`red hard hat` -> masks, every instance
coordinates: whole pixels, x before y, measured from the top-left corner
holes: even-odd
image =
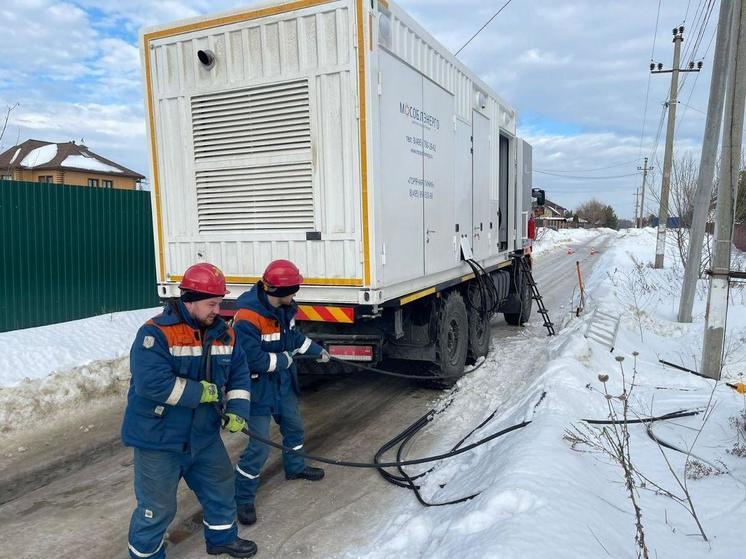
[[[268,265],[263,274],[262,281],[267,285],[274,287],[286,287],[297,286],[303,283],[304,279],[297,267],[289,260],[280,259],[272,262]]]
[[[229,293],[226,287],[226,282],[223,274],[220,269],[213,265],[208,263],[199,263],[189,267],[184,274],[180,284],[179,288],[183,290],[199,292],[221,297]]]

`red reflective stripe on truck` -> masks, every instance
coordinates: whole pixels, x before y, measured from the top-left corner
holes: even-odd
[[[350,307],[342,307],[318,305],[299,305],[295,319],[300,320],[323,322],[350,323],[354,323],[354,309]]]

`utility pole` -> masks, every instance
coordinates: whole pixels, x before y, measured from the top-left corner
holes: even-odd
[[[726,328],[730,273],[730,259],[735,203],[737,192],[746,99],[746,0],[732,2],[734,14],[731,31],[736,54],[728,70],[722,140],[721,169],[718,191],[714,237],[714,249],[705,323],[701,373],[711,378],[720,379]]]
[[[707,114],[696,190],[693,205],[693,214],[690,229],[687,262],[685,267],[677,321],[684,323],[692,323],[692,312],[697,282],[700,276],[702,248],[713,188],[713,184],[723,112],[728,66],[735,58],[734,46],[735,42],[729,30],[734,20],[733,9],[733,2],[722,2],[720,8]]]
[[[678,83],[679,72],[700,71],[694,68],[694,63],[690,62],[690,69],[679,69],[681,44],[683,40],[684,25],[673,29],[674,56],[672,70],[663,70],[663,63],[658,63],[656,71],[654,62],[650,64],[651,73],[672,73],[669,99],[667,103],[668,111],[668,120],[661,189],[658,230],[656,248],[655,269],[664,268],[665,243],[668,215],[668,205],[675,125],[675,119],[677,103]]]
[[[634,222],[636,227],[640,228],[639,227],[639,195],[640,191],[639,187],[638,187],[635,193],[635,212],[634,214],[635,218]]]
[[[645,196],[646,182],[647,172],[654,169],[654,167],[648,167],[648,159],[646,156],[644,159],[644,164],[642,168],[638,166],[638,170],[643,170],[642,192],[640,202],[640,208],[639,217],[637,223],[637,228],[642,228],[642,224],[644,217],[644,204]]]

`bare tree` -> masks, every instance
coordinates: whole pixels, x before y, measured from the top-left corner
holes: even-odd
[[[671,231],[674,237],[682,264],[685,268],[688,255],[688,248],[689,236],[694,210],[694,201],[698,176],[698,167],[691,153],[687,153],[674,160],[673,164],[670,194],[670,206],[679,220],[678,227],[674,227]]]
[[[580,217],[588,221],[591,226],[599,226],[603,224],[606,218],[605,211],[605,205],[593,198],[592,200],[585,202],[578,207],[575,213]]]
[[[14,105],[6,107],[5,115],[4,115],[2,127],[0,129],[0,146],[2,146],[2,139],[5,133],[12,111],[19,106],[19,103],[15,103]],[[1,147],[0,150],[1,152]]]
[[[618,219],[613,209],[610,205],[606,205],[595,199],[592,199],[580,205],[576,211],[576,215],[586,220],[593,227],[607,227],[616,229],[618,226]]]

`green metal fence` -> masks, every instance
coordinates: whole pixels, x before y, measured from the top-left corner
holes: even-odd
[[[149,192],[104,189],[43,183],[0,180],[0,332],[72,320],[109,312],[137,309],[158,305],[157,298],[150,200]]]

